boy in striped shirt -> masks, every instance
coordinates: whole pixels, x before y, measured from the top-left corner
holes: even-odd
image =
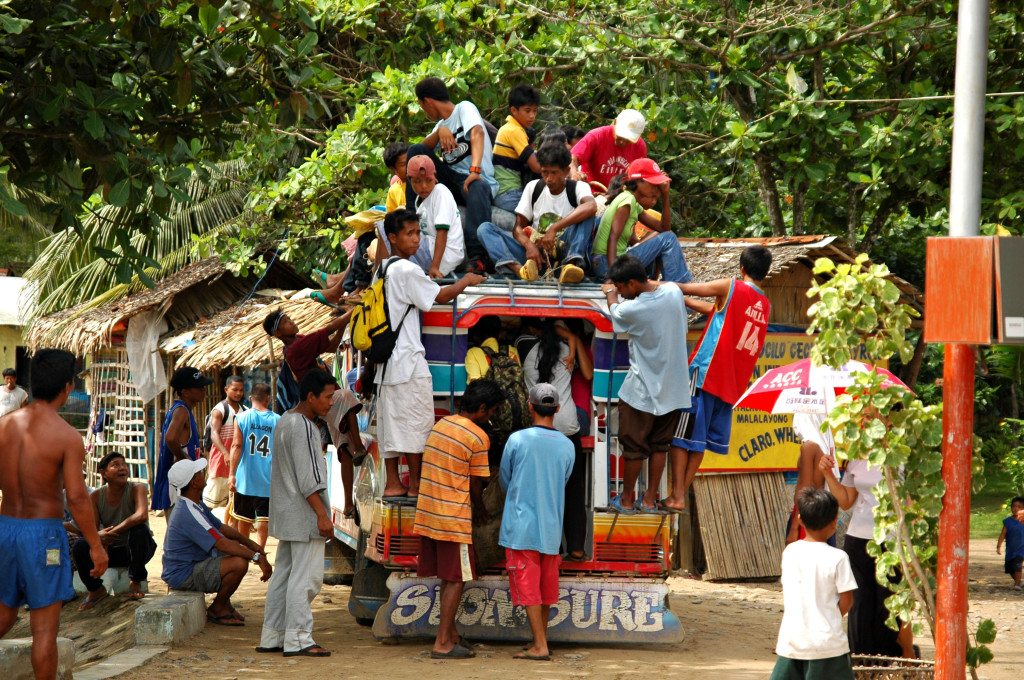
[[[475,653],[463,644],[454,624],[465,582],[475,578],[475,556],[472,546],[472,507],[482,508],[483,480],[489,476],[488,455],[490,439],[483,429],[504,397],[498,385],[491,380],[481,379],[469,384],[461,400],[459,414],[446,417],[437,422],[428,436],[424,450],[414,530],[421,537],[417,574],[422,577],[437,577],[442,581],[439,628],[431,654],[432,658],[472,658]]]

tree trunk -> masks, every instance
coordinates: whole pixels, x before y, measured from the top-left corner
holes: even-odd
[[[791,188],[792,194],[792,232],[797,235],[806,233],[806,194],[809,188],[809,182],[805,180],[797,183]]]
[[[862,193],[856,183],[849,183],[849,192],[847,202],[847,241],[851,247],[855,246],[858,241],[857,235],[859,231],[861,218],[861,205]]]
[[[754,162],[758,173],[759,183],[759,194],[767,212],[773,235],[778,236],[784,236],[786,231],[777,184],[776,174],[770,158],[767,153],[759,151],[754,156]],[[734,83],[725,87],[726,94],[736,108],[742,120],[749,125],[755,118],[755,102],[743,92],[752,94],[748,88],[737,87]]]

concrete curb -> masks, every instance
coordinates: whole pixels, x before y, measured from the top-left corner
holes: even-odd
[[[31,654],[32,642],[31,638],[16,638],[5,640],[0,640],[0,678],[7,680],[33,680],[35,676],[31,665]],[[59,679],[72,678],[75,658],[75,646],[72,640],[62,637],[57,637],[58,663],[57,675]]]
[[[146,600],[135,612],[135,631],[136,645],[141,646],[153,645],[162,646],[181,642],[202,631],[206,621],[205,599],[202,593],[195,593],[177,591],[166,596]]]

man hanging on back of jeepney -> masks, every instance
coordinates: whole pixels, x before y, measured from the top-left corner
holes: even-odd
[[[415,88],[416,97],[426,116],[436,123],[434,129],[421,143],[412,145],[407,152],[407,161],[411,163],[415,156],[425,155],[431,158],[436,168],[437,180],[451,191],[458,204],[466,206],[465,245],[468,270],[477,273],[484,273],[487,265],[485,252],[477,237],[477,229],[482,223],[491,219],[491,208],[498,185],[494,177],[492,142],[480,112],[472,102],[465,100],[456,104],[451,101],[447,87],[440,78],[429,77],[420,81]],[[407,186],[406,206],[414,206],[417,197],[410,181]]]
[[[433,384],[421,337],[420,311],[428,312],[435,303],[444,304],[454,299],[469,286],[483,282],[482,276],[470,272],[456,283],[442,287],[427,277],[423,269],[409,260],[419,249],[421,236],[419,218],[415,213],[404,208],[388,214],[385,219],[384,228],[394,256],[383,263],[378,275],[384,277],[384,290],[391,325],[398,334],[391,357],[374,373],[378,399],[377,424],[378,448],[385,460],[386,474],[385,497],[418,496],[420,469],[425,442],[434,424]],[[399,477],[399,458],[406,457],[409,468],[409,485],[405,488]]]
[[[279,415],[299,404],[298,385],[309,370],[319,366],[319,358],[321,354],[332,353],[337,349],[352,312],[342,314],[315,332],[303,335],[293,320],[281,310],[275,310],[267,315],[263,322],[263,328],[269,336],[279,339],[284,345],[283,360],[278,374],[276,403],[273,408]]]
[[[624,461],[623,491],[609,502],[611,510],[624,514],[660,513],[658,493],[666,462],[666,456],[682,410],[690,406],[686,345],[687,319],[683,295],[675,285],[661,285],[648,279],[643,263],[626,254],[613,262],[608,273],[609,281],[602,286],[616,332],[629,334],[629,370],[619,391],[618,418],[618,438]],[[640,498],[637,494],[636,485],[645,460],[648,462],[647,488]]]
[[[205,399],[207,388],[213,381],[193,367],[183,366],[176,370],[170,381],[170,386],[174,392],[176,398],[167,412],[162,426],[159,458],[153,485],[152,510],[166,510],[172,506],[169,492],[168,472],[175,462],[186,459],[195,460],[201,456],[199,433],[193,412],[195,407]]]
[[[679,287],[686,296],[686,306],[708,316],[704,331],[690,359],[691,377],[696,383],[693,409],[682,416],[670,449],[673,478],[672,494],[662,502],[662,508],[674,512],[680,512],[685,506],[690,486],[707,450],[723,455],[728,453],[731,430],[733,406],[746,389],[765,341],[771,305],[760,285],[769,272],[772,260],[771,252],[762,245],[746,247],[740,257],[740,279],[725,278],[705,283],[663,284],[669,287]],[[714,304],[689,296],[714,297]]]

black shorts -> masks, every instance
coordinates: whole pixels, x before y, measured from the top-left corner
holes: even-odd
[[[234,518],[243,521],[251,522],[267,521],[269,516],[269,497],[251,496],[239,493],[235,493],[231,513]]]
[[[1024,564],[1024,558],[1020,557],[1014,557],[1010,558],[1006,558],[1004,562],[1004,569],[1005,573],[1012,576],[1021,571]]]
[[[619,443],[625,459],[647,459],[654,453],[666,453],[669,449],[678,425],[681,413],[679,409],[657,416],[634,408],[624,401],[620,400],[618,406]]]

